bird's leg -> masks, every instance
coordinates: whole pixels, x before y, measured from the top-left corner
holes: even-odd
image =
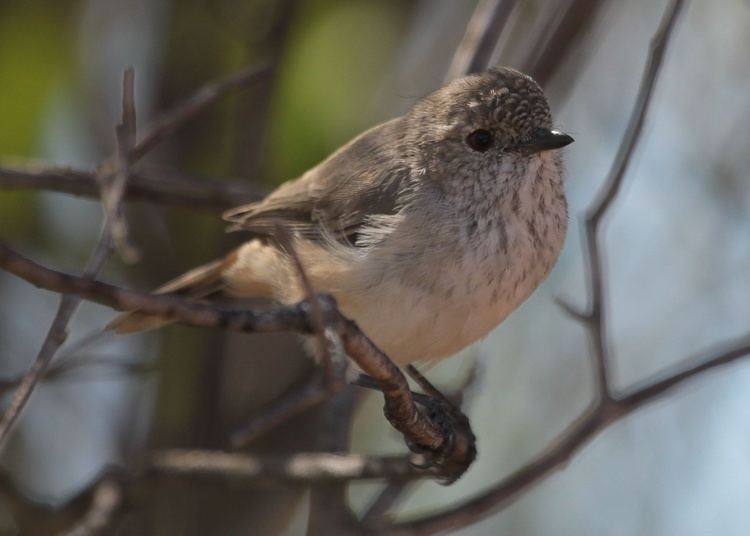
[[[426,413],[429,419],[442,430],[446,440],[437,451],[407,440],[407,446],[412,452],[423,455],[425,461],[419,467],[425,469],[439,467],[445,484],[450,484],[462,475],[476,457],[476,439],[471,429],[469,420],[452,400],[441,392],[433,385],[413,366],[409,365],[406,371],[422,389],[424,393],[411,392],[413,399]],[[380,391],[380,387],[375,379],[365,374],[359,374],[351,383],[363,387]],[[385,416],[392,425],[396,424],[385,409]]]

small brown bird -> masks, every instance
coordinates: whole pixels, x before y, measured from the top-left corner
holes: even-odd
[[[158,289],[163,293],[177,293],[201,300],[221,293],[238,297],[265,297],[292,304],[306,295],[290,258],[272,239],[279,223],[290,232],[294,247],[315,290],[334,295],[343,313],[357,322],[367,335],[397,363],[444,358],[485,336],[534,291],[552,269],[564,242],[567,218],[560,150],[574,139],[553,129],[549,106],[541,89],[530,77],[507,67],[455,80],[418,102],[409,112],[366,131],[300,177],[284,184],[264,200],[227,211],[224,216],[231,224],[230,230],[248,233],[249,240],[224,258],[195,269]],[[109,326],[122,334],[163,325],[165,320],[129,312]]]

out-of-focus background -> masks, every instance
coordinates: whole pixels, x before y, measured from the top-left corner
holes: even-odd
[[[154,174],[179,172],[203,181],[243,180],[263,191],[299,174],[366,127],[405,111],[417,98],[440,86],[476,3],[447,0],[373,1],[365,0],[28,0],[0,3],[0,165],[30,160],[89,169],[114,150],[123,69],[134,66],[139,126],[201,85],[255,62],[273,61],[274,75],[207,110],[164,143],[141,165]],[[605,241],[614,382],[622,390],[722,341],[746,334],[750,323],[750,3],[742,0],[691,1],[677,24],[642,139],[607,227]],[[396,505],[396,515],[407,518],[470,496],[503,477],[538,453],[577,416],[593,396],[589,349],[584,330],[555,304],[556,297],[584,305],[586,288],[580,218],[609,169],[632,107],[651,38],[665,6],[664,0],[523,1],[514,10],[491,61],[531,71],[547,90],[558,125],[577,139],[566,151],[571,228],[563,255],[547,283],[485,341],[427,372],[440,387],[459,384],[477,359],[482,373],[469,412],[479,440],[479,458],[468,473],[452,487],[425,482],[411,486]],[[221,448],[235,426],[313,369],[294,336],[242,336],[176,326],[146,335],[115,339],[78,352],[63,351],[60,359],[89,359],[94,364],[40,385],[2,457],[2,477],[31,500],[59,507],[69,502],[108,465],[132,463],[146,447]],[[459,532],[466,535],[746,535],[750,530],[750,364],[740,362],[693,382],[596,436],[570,463],[501,512]],[[299,534],[305,531],[307,495],[302,487],[233,487],[221,482],[166,481],[152,489],[147,510],[128,515],[120,534]],[[225,235],[219,212],[131,202],[126,211],[141,258],[136,265],[112,261],[102,277],[130,287],[149,289],[189,268],[226,253],[239,237]],[[54,193],[0,190],[0,236],[33,258],[63,270],[80,272],[99,232],[101,210],[98,202]],[[51,321],[58,298],[0,272],[0,376],[11,379],[26,371]],[[382,418],[380,397],[367,395],[354,421],[352,450],[365,453],[402,453],[403,443]],[[258,440],[250,450],[280,454],[310,449],[317,421],[305,415]],[[36,526],[9,497],[0,495],[0,534],[17,534]],[[73,324],[72,342],[102,326],[112,315],[108,310],[86,303]],[[569,48],[541,55],[545,38],[574,5]],[[383,483],[351,484],[348,498],[356,512],[368,505]]]

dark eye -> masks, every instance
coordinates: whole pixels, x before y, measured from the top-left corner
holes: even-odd
[[[478,129],[469,134],[466,139],[467,144],[474,150],[483,152],[490,148],[494,141],[494,137],[491,131],[483,129]]]

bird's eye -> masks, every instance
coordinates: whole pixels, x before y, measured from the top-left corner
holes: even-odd
[[[469,134],[466,139],[467,143],[473,150],[483,152],[490,148],[494,141],[494,137],[491,131],[484,129],[478,129]]]

